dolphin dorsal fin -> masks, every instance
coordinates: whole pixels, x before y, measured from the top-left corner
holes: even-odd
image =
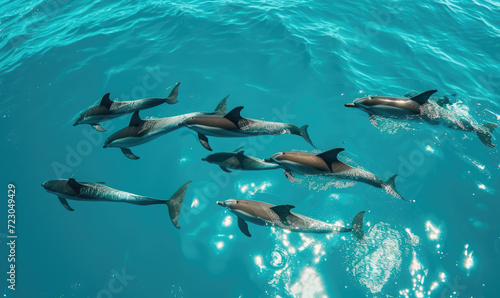
[[[214,109],[214,114],[219,115],[225,115],[226,113],[226,102],[229,95],[228,95],[224,98],[223,98],[217,106],[215,110]]]
[[[438,91],[434,89],[419,94],[410,98],[421,105],[422,105],[427,103],[430,96]]]
[[[70,178],[68,181],[69,186],[78,194],[80,194],[81,189],[83,186],[83,185],[77,182],[74,178]]]
[[[100,104],[102,106],[107,107],[105,108],[110,109],[111,106],[113,102],[114,101],[110,100],[110,93],[106,93],[102,98]]]
[[[283,224],[288,225],[289,225],[287,218],[287,216],[291,215],[291,214],[290,210],[296,207],[292,205],[278,205],[270,208],[270,209],[274,211],[279,217]]]
[[[243,119],[240,114],[241,110],[245,107],[241,106],[240,106],[235,108],[225,115],[224,116],[224,117],[232,122],[239,128],[239,122],[242,118]]]
[[[335,162],[339,162],[339,161],[337,157],[339,153],[345,150],[344,148],[336,148],[322,153],[317,155],[319,157],[323,159],[328,166],[329,167],[331,167],[331,164]]]
[[[141,125],[144,121],[145,120],[141,119],[139,115],[139,111],[135,111],[132,116],[130,121],[129,126],[132,126],[137,127]]]

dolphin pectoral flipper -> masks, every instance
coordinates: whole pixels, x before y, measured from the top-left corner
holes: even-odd
[[[422,105],[427,103],[430,96],[438,91],[434,89],[432,90],[430,90],[417,95],[413,97],[411,97],[411,100],[413,100]]]
[[[233,172],[231,171],[225,167],[221,165],[218,166],[224,171],[228,173],[229,173]]]
[[[290,211],[292,209],[296,207],[292,205],[279,205],[269,208],[272,210],[278,215],[281,221],[284,225],[290,225],[287,218],[290,215],[292,215]]]
[[[113,102],[114,101],[110,100],[110,93],[106,93],[102,98],[100,104],[102,106],[107,107],[105,108],[110,109]]]
[[[296,180],[291,171],[287,170],[285,170],[284,173],[288,180],[293,183]]]
[[[175,192],[170,199],[166,201],[166,203],[168,207],[169,215],[173,224],[176,228],[180,228],[178,221],[179,214],[182,206],[182,203],[184,199],[185,193],[189,185],[192,181],[188,181]]]
[[[229,96],[228,94],[225,98],[223,98],[217,106],[215,110],[214,109],[214,114],[219,115],[225,115],[226,113],[226,102]]]
[[[70,211],[74,211],[75,210],[71,208],[67,202],[68,201],[64,198],[60,197],[58,197],[61,203],[66,209]]]
[[[74,178],[72,178],[68,179],[68,181],[69,186],[77,193],[78,196],[80,193],[81,189],[84,185],[81,184],[77,182]]]
[[[123,154],[128,158],[133,160],[137,160],[141,158],[137,156],[132,153],[132,151],[128,148],[120,148]]]
[[[240,114],[241,110],[245,107],[242,106],[240,106],[235,108],[225,115],[224,116],[224,117],[234,123],[237,128],[241,128],[239,122],[243,119]]]
[[[201,144],[204,148],[210,151],[212,151],[214,150],[210,147],[208,139],[206,136],[200,133],[198,133],[198,137]]]
[[[93,124],[91,125],[96,131],[101,132],[106,132],[107,130],[103,128],[98,124]]]
[[[241,232],[247,236],[248,237],[252,237],[248,229],[248,225],[244,220],[239,217],[238,218],[238,226]]]
[[[174,104],[178,102],[177,100],[178,92],[178,88],[180,84],[180,83],[181,82],[177,83],[176,84],[169,95],[166,99],[165,101],[169,104]]]

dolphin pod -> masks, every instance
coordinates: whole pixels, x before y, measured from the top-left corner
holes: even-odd
[[[409,94],[413,97],[408,98],[380,96],[370,96],[357,99],[352,103],[345,104],[345,107],[357,108],[369,114],[370,119],[372,123],[376,121],[374,117],[377,116],[388,118],[393,118],[415,120],[422,120],[433,125],[442,125],[457,130],[471,132],[475,132],[482,143],[490,147],[496,147],[492,142],[492,132],[499,125],[491,123],[480,125],[475,119],[466,119],[458,117],[443,106],[449,104],[449,99],[446,97],[441,97],[435,101],[430,101],[428,98],[438,90],[430,90],[419,94]]]
[[[173,104],[177,103],[178,89],[180,83],[177,83],[167,98],[148,98],[130,101],[112,101],[110,98],[110,93],[105,94],[102,98],[99,105],[92,106],[79,114],[74,124],[74,126],[81,124],[89,124],[96,130],[100,132],[105,132],[106,130],[101,127],[99,123],[119,117],[123,115],[150,108],[160,105],[164,103]]]
[[[191,181],[187,182],[181,187],[167,200],[162,200],[138,195],[114,189],[99,183],[77,182],[74,178],[66,179],[50,180],[43,183],[42,186],[47,192],[57,195],[62,205],[69,211],[75,211],[69,205],[67,200],[73,200],[91,202],[101,201],[114,202],[122,202],[141,206],[163,204],[167,205],[171,220],[175,227],[179,228],[178,219],[186,191]]]
[[[211,151],[207,136],[234,138],[262,135],[274,135],[291,134],[300,136],[307,142],[314,147],[307,130],[308,124],[301,127],[287,123],[272,122],[241,117],[242,105],[226,113],[226,105],[227,97],[221,101],[213,112],[196,112],[156,119],[142,119],[139,115],[139,111],[157,106],[164,103],[173,104],[177,103],[178,89],[180,83],[177,83],[167,98],[151,98],[121,102],[111,101],[107,92],[99,104],[91,107],[79,114],[74,124],[88,124],[98,131],[105,132],[100,123],[129,113],[133,114],[128,126],[116,132],[107,138],[103,147],[120,148],[124,155],[131,159],[139,159],[129,148],[146,143],[175,130],[185,127],[196,132],[203,147]],[[296,174],[300,175],[325,176],[335,179],[348,180],[365,183],[378,188],[382,188],[395,197],[405,200],[397,191],[395,185],[396,174],[385,181],[371,172],[345,164],[338,159],[338,154],[345,149],[337,148],[318,154],[288,151],[279,152],[266,159],[261,159],[246,155],[240,148],[232,152],[221,152],[211,154],[201,160],[218,165],[225,173],[234,170],[245,170],[249,171],[283,169],[287,178],[293,182]],[[493,148],[492,133],[497,125],[490,122],[480,126],[475,119],[459,119],[447,108],[451,105],[448,96],[431,97],[438,90],[430,90],[420,94],[410,93],[402,97],[370,96],[357,99],[345,106],[359,109],[369,114],[370,122],[375,123],[377,117],[404,119],[424,121],[434,125],[442,125],[458,130],[475,132],[484,144]],[[238,226],[244,235],[251,237],[247,222],[303,233],[343,233],[352,232],[359,241],[364,238],[363,225],[364,211],[357,213],[350,227],[332,224],[291,212],[293,205],[272,205],[268,203],[249,200],[231,199],[224,201],[216,201],[218,205],[226,208],[238,217]],[[47,181],[41,185],[49,192],[56,195],[67,210],[73,211],[66,200],[122,202],[139,205],[152,205],[163,204],[167,205],[171,220],[175,227],[179,228],[179,215],[186,190],[191,181],[187,182],[167,200],[162,200],[133,194],[108,187],[100,183],[79,182],[71,178]]]
[[[223,202],[217,201],[218,205],[227,208],[238,217],[238,226],[242,233],[251,238],[247,222],[262,226],[268,226],[280,228],[294,232],[313,233],[340,233],[353,232],[357,239],[361,240],[364,234],[362,230],[363,224],[363,218],[365,211],[359,212],[355,217],[350,228],[340,226],[321,221],[299,214],[294,213],[290,211],[295,206],[289,205],[281,205],[275,206],[268,203],[249,200],[235,199],[230,199]]]

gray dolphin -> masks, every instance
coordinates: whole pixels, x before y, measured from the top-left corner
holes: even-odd
[[[276,135],[289,134],[300,135],[310,144],[314,147],[310,139],[307,131],[308,125],[305,125],[300,128],[292,124],[250,119],[241,117],[240,113],[243,108],[241,106],[234,109],[225,115],[209,116],[197,116],[191,117],[182,122],[184,125],[197,132],[201,144],[208,150],[213,151],[208,142],[207,135],[218,137],[244,137],[262,135]]]
[[[177,103],[178,89],[180,83],[177,83],[167,98],[148,98],[130,101],[112,101],[110,98],[110,93],[105,94],[101,100],[99,105],[92,106],[80,113],[73,125],[74,126],[81,124],[89,124],[96,130],[102,132],[107,131],[100,126],[100,122],[107,121],[129,113],[154,107],[164,103],[173,104]]]
[[[362,169],[352,167],[338,160],[338,154],[346,149],[342,148],[337,148],[317,155],[303,152],[280,152],[275,154],[270,158],[264,160],[267,162],[275,162],[284,168],[286,177],[292,182],[295,181],[293,173],[305,175],[324,175],[338,179],[362,182],[379,188],[383,188],[395,197],[405,200],[396,190],[395,185],[395,179],[397,175],[392,176],[386,182],[374,174]]]
[[[223,202],[217,200],[217,204],[228,209],[238,217],[238,227],[246,236],[251,237],[248,227],[247,221],[258,225],[276,227],[294,232],[313,233],[338,233],[353,232],[357,239],[361,240],[364,235],[362,230],[363,224],[363,218],[365,211],[359,212],[355,217],[350,228],[343,227],[314,219],[290,211],[295,206],[289,205],[280,205],[276,206],[263,202],[238,199],[230,199]]]
[[[475,132],[478,136],[482,143],[490,147],[496,147],[492,142],[492,132],[499,125],[491,123],[480,125],[476,120],[457,116],[449,110],[443,107],[449,103],[449,98],[437,98],[438,102],[429,101],[429,97],[438,90],[430,90],[409,98],[380,96],[370,96],[357,99],[352,103],[345,104],[346,107],[357,108],[369,114],[370,120],[373,124],[375,120],[374,116],[379,116],[389,118],[394,118],[414,120],[422,120],[433,125],[442,125],[453,129],[462,131]]]
[[[261,159],[256,158],[251,156],[246,156],[242,150],[238,152],[225,152],[212,154],[201,160],[211,163],[219,165],[221,169],[227,172],[232,172],[228,169],[245,170],[262,170],[277,169],[281,167],[273,163],[268,163]]]
[[[226,96],[218,105],[213,113],[203,112],[196,112],[170,117],[155,119],[144,120],[140,118],[139,111],[134,112],[128,127],[126,127],[116,132],[106,139],[103,148],[112,147],[120,148],[124,155],[129,158],[135,160],[140,158],[133,154],[129,148],[146,143],[160,136],[181,128],[180,124],[185,120],[191,117],[203,115],[224,115],[226,111],[226,103],[228,96]]]
[[[186,183],[174,193],[169,200],[161,200],[142,196],[114,189],[98,183],[77,182],[74,178],[66,179],[50,180],[43,183],[42,185],[48,192],[56,195],[64,207],[70,211],[75,211],[68,204],[67,199],[72,200],[95,202],[97,201],[122,202],[143,206],[148,205],[167,204],[170,217],[175,227],[180,228],[178,222],[178,218],[186,190],[191,181]]]

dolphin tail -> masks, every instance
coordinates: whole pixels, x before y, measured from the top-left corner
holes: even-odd
[[[309,126],[310,125],[305,125],[299,128],[300,132],[300,134],[309,144],[315,148],[316,148],[312,142],[310,138],[307,130]]]
[[[405,201],[408,201],[404,198],[397,192],[395,184],[395,179],[397,176],[397,174],[389,178],[382,186],[388,193],[392,195]]]
[[[174,104],[178,102],[177,100],[178,92],[178,88],[180,84],[180,83],[181,82],[177,83],[176,84],[169,95],[165,100],[168,104]]]
[[[352,228],[343,228],[339,231],[342,232],[352,232],[358,240],[362,240],[364,236],[364,233],[362,229],[363,227],[363,219],[365,211],[360,211],[355,217],[352,222],[351,227]]]
[[[187,188],[192,181],[189,181],[186,183],[175,192],[169,200],[165,201],[165,202],[168,207],[169,214],[172,222],[173,224],[176,228],[180,228],[179,224],[178,223],[178,219],[179,215]]]
[[[481,142],[490,147],[495,147],[495,146],[492,142],[492,134],[491,134],[498,125],[496,124],[490,123],[486,123],[480,128],[476,130],[476,132]]]

